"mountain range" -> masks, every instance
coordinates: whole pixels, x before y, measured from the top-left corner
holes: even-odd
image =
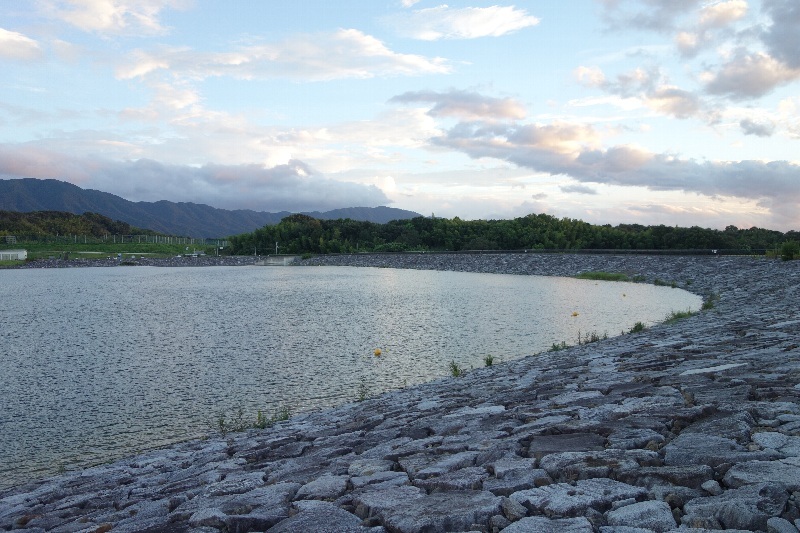
[[[53,179],[0,179],[0,210],[22,212],[45,211],[61,211],[79,214],[93,212],[139,227],[171,235],[217,238],[251,232],[266,225],[276,224],[293,213],[286,211],[275,213],[248,210],[228,210],[195,203],[162,201],[152,202],[133,202],[112,194],[92,189],[84,189],[69,183]],[[306,212],[302,213],[320,219],[332,219],[349,218],[355,220],[385,223],[391,220],[402,220],[421,216],[417,212],[382,206],[378,207],[357,207],[338,209],[325,212]]]

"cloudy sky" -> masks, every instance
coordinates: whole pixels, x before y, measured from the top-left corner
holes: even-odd
[[[296,211],[386,205],[444,217],[503,218],[542,213],[597,222],[800,229],[800,2],[796,0],[532,0],[510,4],[480,1],[380,0],[343,1],[85,0],[3,0],[0,11],[0,178],[54,178],[139,201],[193,201],[224,208]]]

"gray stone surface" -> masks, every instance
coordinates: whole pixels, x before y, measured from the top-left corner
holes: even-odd
[[[652,530],[658,533],[669,531],[677,527],[676,523],[671,510],[668,504],[662,501],[646,501],[635,503],[607,512],[606,517],[609,525],[614,526],[630,526],[643,528]]]
[[[301,499],[330,500],[336,499],[346,491],[349,477],[345,476],[324,475],[304,485],[297,491],[296,498]]]
[[[589,508],[601,512],[610,508],[613,502],[617,500],[631,498],[642,498],[648,493],[645,489],[608,479],[600,478],[579,481],[573,485],[562,483],[547,486],[518,492],[511,494],[509,498],[523,505],[532,512],[544,514],[548,516],[567,517],[582,516]]]
[[[685,515],[682,519],[682,524],[693,527],[703,527],[713,529],[740,529],[756,531],[766,530],[768,518],[779,517],[783,510],[789,495],[782,486],[767,484],[758,484],[725,491],[723,495],[692,500],[684,505]]]
[[[717,496],[721,494],[723,490],[719,483],[715,480],[708,480],[702,484],[701,488],[713,496]]]
[[[667,530],[671,520],[680,519],[680,531],[697,533],[716,530],[782,531],[800,519],[800,306],[800,261],[786,262],[740,257],[536,254],[408,254],[316,257],[299,263],[450,270],[528,275],[573,275],[588,271],[622,272],[649,280],[671,280],[701,295],[716,295],[714,308],[673,324],[655,325],[645,331],[476,369],[459,378],[446,378],[324,411],[299,414],[268,429],[187,442],[109,464],[0,490],[0,530],[43,532],[101,531],[199,533],[259,531],[429,532],[466,531],[598,531],[620,533]]]
[[[445,492],[439,492],[428,495],[414,494],[408,500],[402,496],[383,499],[379,501],[371,500],[368,505],[368,515],[378,517],[385,527],[391,531],[399,531],[415,533],[433,531],[468,531],[473,524],[480,524],[487,527],[492,516],[501,513],[501,499],[483,491],[472,491],[456,490]],[[365,499],[359,497],[354,501],[361,506],[365,506]]]
[[[800,459],[795,457],[784,460],[770,461],[752,461],[733,465],[727,472],[724,478],[724,482],[727,486],[736,488],[744,485],[767,482],[782,485],[789,491],[795,491],[800,490]]]
[[[772,517],[767,520],[767,533],[797,533],[797,528],[790,522],[782,518],[776,517]]]
[[[377,531],[363,527],[359,518],[335,505],[327,502],[315,502],[321,504],[319,505],[301,507],[297,514],[280,522],[268,531],[272,533],[363,533],[369,531]],[[379,531],[385,531],[381,527]]]
[[[594,530],[592,524],[585,517],[561,519],[551,519],[544,517],[526,517],[510,525],[501,531],[505,533],[592,533]]]

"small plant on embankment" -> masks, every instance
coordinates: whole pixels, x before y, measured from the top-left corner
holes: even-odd
[[[487,354],[489,355],[484,356],[484,362],[486,367],[492,366],[494,362],[495,357],[491,354]]]
[[[583,336],[579,330],[577,336],[577,341],[578,345],[588,344],[609,338],[607,332],[601,335],[597,331],[593,331],[584,335]]]
[[[290,419],[290,410],[287,406],[283,405],[275,410],[272,415],[268,417],[262,410],[258,410],[254,421],[245,418],[243,408],[238,408],[231,417],[227,417],[225,413],[221,412],[218,416],[215,424],[212,424],[212,428],[224,436],[230,433],[241,432],[250,429],[264,429],[270,427],[278,422]]]
[[[719,299],[719,295],[713,293],[707,295],[704,299],[700,310],[710,310],[714,308],[716,303]]]
[[[645,324],[640,321],[637,321],[634,325],[629,331],[630,334],[638,333],[644,331],[646,328]]]
[[[369,397],[370,393],[370,389],[366,382],[365,378],[362,378],[358,387],[357,402],[361,402],[365,400]]]
[[[282,404],[280,407],[276,409],[270,417],[268,417],[259,409],[257,413],[256,422],[251,427],[245,429],[264,429],[273,425],[278,422],[285,421],[289,419],[291,415],[289,407]]]
[[[464,376],[466,372],[464,368],[459,365],[458,363],[453,360],[450,361],[449,366],[450,374],[454,377],[459,377]]]
[[[553,343],[549,350],[547,351],[554,352],[555,352],[567,349],[570,346],[564,341],[559,342],[561,343]]]
[[[600,271],[590,272],[582,272],[575,277],[578,279],[594,280],[607,281],[630,281],[630,278],[626,274],[622,273],[608,272]]]

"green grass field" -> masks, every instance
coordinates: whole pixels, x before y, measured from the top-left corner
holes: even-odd
[[[19,242],[12,246],[16,249],[26,249],[30,260],[45,259],[52,257],[63,257],[64,253],[68,253],[70,259],[81,258],[88,259],[115,256],[121,253],[125,256],[136,255],[144,255],[152,257],[173,257],[180,254],[191,253],[196,250],[211,255],[215,254],[214,246],[153,243],[103,243],[97,244],[85,243],[37,243]],[[11,264],[16,264],[12,260]]]

